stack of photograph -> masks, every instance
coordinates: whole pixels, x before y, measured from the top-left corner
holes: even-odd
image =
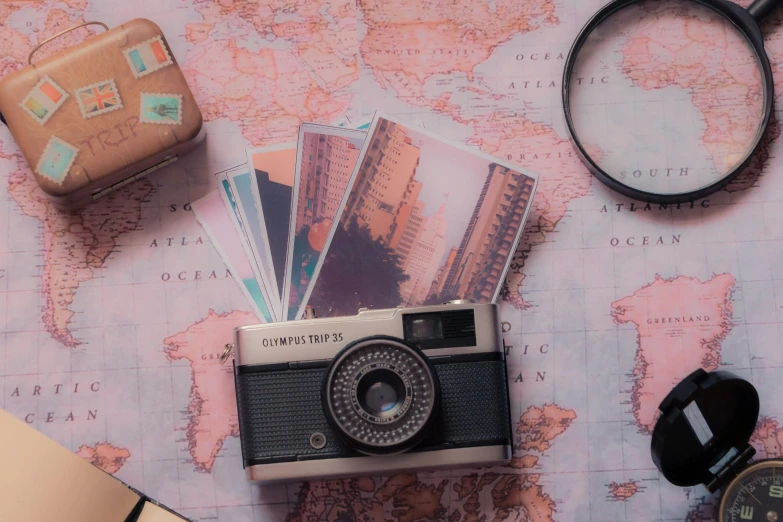
[[[319,317],[355,315],[359,308],[413,307],[463,299],[481,304],[497,300],[524,226],[536,187],[538,176],[473,148],[446,140],[424,129],[378,113],[371,122],[356,129],[305,123],[299,128],[298,141],[247,151],[247,163],[216,174],[219,188],[193,204],[193,210],[261,322],[300,320],[308,306]]]

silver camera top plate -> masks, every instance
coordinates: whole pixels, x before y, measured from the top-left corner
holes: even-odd
[[[354,316],[304,320],[246,326],[235,329],[236,365],[273,364],[331,359],[350,342],[371,336],[384,335],[400,338],[404,337],[403,317],[411,315],[473,310],[476,340],[474,346],[436,348],[426,349],[426,354],[430,357],[468,353],[503,352],[497,304],[446,304],[446,305],[374,310],[363,310]]]

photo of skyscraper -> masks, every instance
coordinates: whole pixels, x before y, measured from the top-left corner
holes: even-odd
[[[310,226],[326,218],[331,220],[335,217],[360,151],[362,140],[310,132],[306,132],[304,136],[297,206],[296,233],[300,233],[303,227]]]
[[[480,302],[487,302],[493,299],[498,285],[507,267],[509,256],[513,255],[516,243],[517,232],[521,227],[527,206],[532,198],[535,180],[500,165],[494,163],[489,165],[489,171],[483,188],[467,229],[453,260],[448,265],[442,285],[438,288],[440,297],[448,299],[458,296]]]
[[[305,123],[300,130],[294,193],[296,200],[292,210],[291,234],[288,247],[287,276],[283,300],[283,318],[290,320],[297,318],[324,246],[327,236],[333,225],[360,152],[366,132],[357,130],[334,128]]]
[[[354,314],[359,307],[419,306],[460,298],[489,303],[495,299],[518,241],[537,180],[491,156],[459,146],[385,117],[376,117],[358,159],[358,167],[320,268],[309,302],[321,316]]]
[[[444,217],[445,203],[437,214],[423,219],[417,236],[409,254],[402,265],[403,271],[409,278],[402,284],[400,290],[403,306],[413,306],[423,304],[437,275],[441,259],[446,248],[446,242],[445,235],[447,224]]]

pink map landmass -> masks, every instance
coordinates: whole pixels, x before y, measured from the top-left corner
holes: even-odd
[[[563,409],[554,404],[546,404],[541,407],[531,406],[521,415],[517,430],[517,434],[520,439],[519,448],[526,451],[534,450],[539,452],[543,452],[550,448],[550,442],[569,428],[571,424],[576,418],[576,414],[573,410]]]
[[[134,183],[122,190],[100,199],[84,211],[70,214],[59,211],[52,205],[37,184],[20,154],[5,157],[16,160],[18,169],[9,176],[8,192],[24,214],[38,220],[42,225],[43,255],[43,266],[41,290],[43,301],[42,320],[45,328],[55,340],[72,349],[81,343],[73,335],[70,328],[74,313],[71,307],[77,290],[81,284],[93,278],[96,270],[103,267],[109,255],[116,252],[118,236],[137,229],[141,219],[141,204],[152,190],[152,185],[145,180]]]
[[[258,322],[252,313],[236,311],[219,315],[211,309],[206,317],[183,331],[164,340],[166,354],[170,361],[187,360],[192,367],[192,384],[190,394],[190,403],[187,410],[189,421],[186,432],[189,452],[198,471],[210,472],[226,437],[238,435],[238,423],[232,365],[221,365],[219,358],[224,346],[232,341],[234,328]]]
[[[472,82],[474,68],[489,58],[497,47],[517,35],[537,30],[543,24],[553,25],[559,23],[555,13],[555,2],[547,0],[477,2],[459,3],[449,0],[435,0],[424,2],[409,0],[390,2],[379,0],[362,0],[358,3],[368,30],[359,47],[364,61],[373,72],[378,83],[384,88],[392,88],[401,100],[416,106],[430,107],[439,112],[458,114],[461,108],[450,103],[451,94],[447,93],[434,100],[425,97],[425,84],[432,75],[462,73]]]
[[[200,23],[186,25],[185,37],[193,46],[184,60],[183,71],[192,89],[206,121],[225,118],[238,123],[242,127],[243,136],[256,146],[283,141],[294,136],[301,122],[331,122],[344,115],[354,98],[351,86],[359,77],[356,43],[356,4],[342,0],[295,0],[284,2],[252,2],[244,0],[221,2],[194,0],[192,4],[202,17]],[[237,41],[250,40],[261,34],[267,44],[259,50],[240,45]],[[289,20],[277,23],[277,17]],[[229,32],[224,31],[227,25],[233,29]]]
[[[684,16],[682,3],[666,1],[656,5],[652,14],[642,18],[636,27],[632,28],[622,52],[623,58],[623,72],[639,87],[650,90],[676,85],[690,93],[694,104],[703,114],[706,125],[702,141],[719,173],[729,172],[746,154],[756,137],[763,110],[763,90],[760,71],[752,51],[741,35],[728,24],[708,19],[702,14],[703,8]],[[646,2],[644,10],[653,4]]]
[[[776,419],[762,416],[757,423],[756,429],[750,441],[751,445],[756,449],[756,459],[779,458],[783,453],[783,430]]]
[[[623,483],[612,482],[607,486],[608,490],[608,498],[615,501],[627,501],[642,490],[640,487],[638,482],[634,480],[631,480]]]
[[[658,414],[658,406],[662,400],[680,380],[697,368],[703,368],[707,371],[715,370],[721,362],[721,344],[732,329],[732,296],[735,280],[732,275],[724,273],[702,282],[696,278],[681,276],[669,280],[656,275],[655,280],[629,296],[612,303],[612,315],[616,324],[634,323],[638,333],[637,341],[636,364],[633,370],[632,410],[638,426],[642,432],[651,433]]]
[[[76,455],[86,460],[106,472],[112,474],[117,473],[131,456],[131,453],[125,448],[116,447],[108,443],[99,443],[94,446],[83,445],[77,450]]]

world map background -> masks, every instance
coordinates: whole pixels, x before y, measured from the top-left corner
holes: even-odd
[[[650,431],[658,402],[673,384],[695,367],[728,369],[752,381],[761,394],[762,414],[753,442],[761,456],[779,456],[783,435],[780,406],[783,255],[779,129],[776,122],[749,171],[727,189],[696,204],[665,209],[620,198],[593,180],[576,158],[564,132],[559,101],[561,72],[572,37],[602,2],[553,0],[470,2],[360,2],[145,0],[126,5],[88,0],[0,3],[0,75],[20,68],[37,41],[79,22],[96,19],[113,26],[142,15],[161,25],[207,120],[207,144],[189,157],[75,215],[60,215],[43,199],[6,128],[0,129],[0,308],[0,405],[88,460],[194,520],[452,520],[595,520],[708,520],[714,501],[703,488],[675,488],[660,477],[649,456]],[[242,470],[231,374],[217,359],[234,326],[255,322],[246,302],[188,206],[215,186],[212,173],[244,161],[244,148],[291,140],[300,122],[361,118],[381,109],[520,164],[541,175],[534,206],[504,292],[502,309],[515,430],[515,459],[509,467],[263,487],[249,486]],[[771,62],[781,63],[780,14],[765,25]],[[48,47],[59,49],[77,40],[73,34]]]

